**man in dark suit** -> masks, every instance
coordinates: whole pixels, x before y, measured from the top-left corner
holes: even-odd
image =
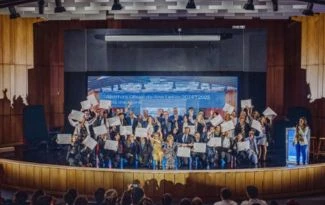
[[[133,133],[135,133],[135,130],[138,124],[138,121],[136,116],[133,111],[130,111],[128,116],[126,118],[127,124],[128,126],[132,126]]]
[[[179,131],[181,129],[182,121],[182,116],[178,115],[178,109],[175,107],[173,110],[173,116],[172,114],[169,118],[169,120],[172,124],[171,130],[172,129],[173,131],[176,127]]]
[[[182,144],[179,146],[191,146],[194,142],[194,136],[190,134],[190,129],[189,127],[185,127],[184,130],[185,131],[177,136],[175,141],[180,144]],[[181,166],[188,166],[189,162],[189,158],[185,158],[181,157],[179,158],[180,160]]]
[[[161,129],[163,136],[164,139],[166,139],[168,134],[170,134],[172,131],[172,124],[169,119],[169,114],[166,110],[165,112],[164,110],[163,117],[160,118]]]
[[[176,138],[175,142],[176,141],[178,143],[188,145],[188,144],[192,144],[194,141],[194,136],[190,134],[190,129],[189,127],[185,127],[184,132],[179,134]]]

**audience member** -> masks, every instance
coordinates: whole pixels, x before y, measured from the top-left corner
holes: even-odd
[[[3,205],[5,202],[4,198],[2,198],[2,194],[0,189],[0,205]]]
[[[120,205],[128,205],[132,204],[131,190],[128,190],[124,192],[122,196],[120,201]]]
[[[267,204],[264,200],[258,199],[258,188],[254,186],[250,186],[252,185],[248,186],[247,185],[246,192],[246,193],[248,200],[242,202],[241,205],[251,205],[255,203],[262,205],[267,205]]]
[[[292,199],[290,200],[288,200],[286,204],[287,205],[300,205],[299,202],[295,201],[297,200]]]
[[[144,197],[136,204],[141,205],[153,205],[154,204],[152,200],[153,199],[151,199],[147,197]]]
[[[88,201],[87,198],[82,196],[79,196],[75,199],[74,204],[75,205],[88,205]]]
[[[14,196],[13,203],[16,205],[26,205],[27,203],[28,196],[26,192],[22,191],[19,191],[15,193]]]
[[[114,189],[108,189],[105,193],[105,204],[108,205],[115,205],[117,202],[118,198],[118,194],[116,190]]]
[[[78,194],[76,189],[70,189],[64,194],[63,198],[66,205],[73,205],[74,201],[76,198]]]
[[[179,204],[180,205],[191,205],[191,200],[188,198],[185,198],[181,199],[181,200]]]
[[[105,197],[105,189],[103,188],[99,188],[95,191],[94,196],[96,203],[96,205],[103,205]]]
[[[235,201],[231,200],[232,193],[231,193],[230,189],[226,188],[222,188],[220,191],[220,195],[221,201],[214,203],[214,205],[237,205],[237,203]]]
[[[131,187],[131,193],[132,203],[134,204],[138,204],[140,200],[144,197],[144,192],[142,188],[138,187]]]
[[[44,196],[45,194],[46,193],[42,190],[36,190],[32,195],[30,203],[30,205],[36,205],[37,198],[38,199],[40,196]]]
[[[273,200],[271,200],[270,203],[270,205],[279,205],[279,203],[277,201]]]
[[[36,205],[54,205],[55,203],[55,202],[51,196],[47,195],[43,195],[39,197],[38,197],[36,201]]]
[[[172,199],[173,201],[172,196],[170,193],[166,193],[164,194],[163,194],[161,202],[162,202],[162,205],[171,205],[172,203]]]
[[[191,202],[191,205],[203,205],[203,202],[201,198],[199,197],[194,197]]]

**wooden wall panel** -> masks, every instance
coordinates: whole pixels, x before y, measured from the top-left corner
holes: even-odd
[[[0,103],[2,111],[0,113],[0,146],[6,146],[9,144],[19,144],[23,143],[22,120],[22,112],[16,110],[15,105],[21,106],[22,102],[21,100],[17,101],[18,97],[26,98],[28,91],[28,68],[33,68],[33,23],[40,21],[35,18],[21,18],[14,20],[10,20],[8,15],[0,15]],[[2,93],[5,89],[7,90],[6,94]]]
[[[301,59],[300,64],[302,69],[306,71],[306,77],[300,80],[300,84],[296,83],[296,90],[300,90],[304,85],[302,84],[309,84],[311,98],[308,102],[305,95],[300,99],[295,98],[295,101],[306,101],[300,103],[302,104],[310,109],[312,113],[312,129],[312,135],[319,137],[323,137],[325,133],[325,130],[322,125],[323,125],[325,116],[325,112],[323,108],[325,107],[325,99],[324,101],[325,93],[325,14],[318,14],[320,15],[308,16],[310,17],[303,16],[295,17],[294,20],[301,23]],[[287,98],[293,97],[293,94]]]
[[[99,169],[50,165],[46,165],[17,161],[0,159],[0,167],[4,168],[2,186],[24,189],[33,189],[44,188],[47,192],[64,193],[69,188],[76,188],[80,194],[92,196],[97,188],[102,187],[106,189],[116,188],[120,196],[126,190],[129,184],[138,181],[144,189],[147,196],[157,199],[164,193],[171,193],[175,199],[186,197],[200,196],[207,202],[211,201],[216,201],[221,188],[226,186],[231,189],[235,198],[242,199],[245,197],[245,188],[249,185],[254,185],[258,187],[262,197],[266,199],[280,197],[297,197],[303,194],[324,193],[325,189],[324,183],[321,183],[325,176],[325,164],[311,165],[302,167],[288,168],[273,168],[245,170],[207,170],[206,172],[193,170],[189,171],[176,171],[132,170]]]

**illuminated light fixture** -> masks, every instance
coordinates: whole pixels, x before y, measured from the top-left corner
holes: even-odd
[[[105,37],[105,41],[112,42],[172,42],[193,41],[220,41],[222,36],[218,35],[180,35],[182,36],[176,35],[106,35]]]
[[[55,0],[55,4],[56,6],[54,11],[56,12],[54,13],[61,13],[66,11],[66,10],[62,5],[62,4],[61,0]]]
[[[122,9],[122,5],[120,4],[119,0],[114,0],[114,2],[112,6],[111,10],[121,10]]]
[[[10,14],[10,19],[15,19],[20,17],[20,16],[19,12],[18,14],[14,6],[10,6],[8,7]]]
[[[253,0],[247,0],[247,4],[246,2],[243,7],[245,10],[255,10],[253,2]]]
[[[188,2],[186,6],[186,9],[196,9],[196,6],[194,0],[188,0]]]

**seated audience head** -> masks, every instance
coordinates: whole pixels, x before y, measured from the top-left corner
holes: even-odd
[[[131,187],[131,196],[133,204],[135,204],[139,203],[139,202],[144,196],[144,192],[142,188],[135,186],[137,187]]]
[[[105,190],[104,188],[99,188],[95,191],[94,195],[94,199],[95,197],[96,204],[102,204],[104,200]]]
[[[203,205],[203,202],[201,198],[199,197],[194,197],[191,202],[191,205]]]
[[[54,205],[55,203],[52,197],[47,195],[43,195],[43,196],[38,197],[36,201],[36,205]]]
[[[40,196],[44,196],[45,194],[46,193],[42,190],[36,190],[32,195],[31,199],[31,203],[29,204],[34,205],[35,205],[37,200]]]
[[[277,201],[273,200],[271,202],[270,200],[270,205],[278,205],[279,203]]]
[[[70,189],[64,194],[63,198],[66,205],[72,205],[78,194],[76,189]]]
[[[258,188],[254,186],[250,185],[248,187],[247,185],[246,191],[247,197],[250,199],[254,199],[258,198]]]
[[[153,205],[154,204],[152,200],[153,199],[151,199],[147,197],[144,197],[136,204],[141,205]]]
[[[290,201],[289,199],[286,203],[286,205],[300,205],[299,202],[295,201],[297,200],[292,199]]]
[[[181,200],[179,204],[180,205],[191,205],[191,200],[188,198],[185,198],[181,199]]]
[[[173,201],[172,196],[170,193],[166,193],[164,194],[163,194],[161,202],[162,202],[162,205],[171,205],[172,203],[172,199]]]
[[[131,190],[129,190],[125,191],[122,195],[122,196],[120,200],[120,205],[128,205],[132,204]]]
[[[118,198],[118,194],[116,190],[114,189],[108,189],[105,193],[105,199],[106,203],[104,204],[109,205],[115,205],[116,203]]]
[[[74,204],[75,205],[88,205],[88,201],[87,198],[82,196],[79,196],[75,199]]]
[[[232,195],[231,191],[229,190],[231,189],[226,188],[222,188],[220,191],[220,196],[221,200],[230,200]]]
[[[13,199],[14,204],[19,205],[25,205],[28,198],[28,196],[26,192],[23,191],[19,191],[15,193],[14,196],[14,201]]]

